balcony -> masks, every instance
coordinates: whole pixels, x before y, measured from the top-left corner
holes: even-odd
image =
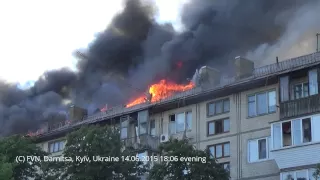
[[[297,146],[287,147],[280,149],[271,151],[272,156],[275,160],[279,168],[279,169],[283,169],[295,167],[299,167],[308,165],[317,164],[320,162],[320,156],[319,152],[320,146],[319,142],[315,142],[317,143],[311,143],[299,145]]]
[[[304,115],[312,114],[313,113],[320,112],[320,95],[318,94],[299,99],[293,100],[288,101],[280,103],[280,119],[287,119],[296,117]]]
[[[132,147],[136,150],[148,150],[157,151],[157,149],[160,143],[159,138],[160,137],[149,135],[150,134],[145,134],[136,137],[128,138],[124,139],[123,141],[126,147]]]

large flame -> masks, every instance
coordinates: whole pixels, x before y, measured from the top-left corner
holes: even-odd
[[[166,80],[162,80],[158,83],[154,84],[150,86],[149,91],[149,92],[151,96],[151,102],[155,102],[168,97],[172,96],[174,93],[181,92],[191,89],[195,86],[194,85],[191,81],[190,83],[186,85],[182,85],[169,82],[166,81]],[[147,101],[147,97],[146,96],[143,96],[139,97],[134,100],[126,105],[126,107],[130,107],[143,103]]]

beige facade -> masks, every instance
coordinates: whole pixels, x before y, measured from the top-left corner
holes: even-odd
[[[291,71],[286,72],[281,75],[266,75],[261,72],[263,78],[255,83],[251,80],[246,80],[242,83],[248,83],[247,87],[237,90],[230,90],[231,88],[223,88],[224,93],[213,93],[205,98],[187,104],[181,103],[182,98],[175,101],[179,105],[171,106],[165,110],[155,112],[147,108],[129,112],[130,122],[125,127],[125,138],[134,139],[141,136],[141,132],[148,134],[160,141],[162,136],[174,138],[182,138],[185,131],[187,136],[195,147],[202,150],[209,148],[220,163],[229,163],[231,179],[236,180],[286,180],[282,178],[289,173],[293,174],[295,180],[299,177],[307,177],[312,180],[310,173],[316,162],[320,160],[319,153],[313,153],[319,151],[320,135],[315,129],[320,127],[320,115],[315,115],[320,112],[320,98],[318,90],[318,82],[320,78],[316,73],[312,74],[308,65],[298,64],[295,71],[293,64],[289,66]],[[309,141],[296,144],[296,139],[301,135],[304,140],[307,132],[303,123],[310,115],[312,123],[311,125]],[[281,122],[292,122],[300,118],[300,129],[292,125],[288,130]],[[302,58],[304,60],[309,58],[320,64],[320,54],[313,54]],[[138,114],[143,110],[147,110],[147,127],[143,125],[144,121]],[[49,150],[50,144],[53,140],[40,143],[45,150]],[[280,122],[282,130],[278,132],[283,134],[275,134],[274,124],[278,126]],[[280,79],[286,76],[291,76],[284,82]],[[150,121],[154,119],[155,125],[151,127]],[[124,128],[120,124],[120,115],[119,120],[114,122],[119,123],[120,128]],[[272,69],[276,69],[281,66],[276,64]],[[296,162],[290,162],[291,157]],[[303,152],[309,153],[304,157]],[[280,145],[274,145],[281,141]],[[311,63],[310,67],[315,65]]]

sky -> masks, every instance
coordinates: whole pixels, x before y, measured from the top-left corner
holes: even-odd
[[[71,55],[75,49],[84,48],[94,39],[94,35],[100,31],[104,30],[114,15],[118,12],[122,10],[122,0],[116,0],[113,1],[105,0],[16,0],[0,0],[0,7],[0,79],[10,82],[16,82],[23,84],[29,81],[35,81],[47,70],[68,67],[73,68],[77,60]],[[172,22],[174,27],[178,29],[182,27],[179,20],[179,15],[181,7],[188,0],[154,0],[158,8],[158,13],[157,21],[161,23]]]

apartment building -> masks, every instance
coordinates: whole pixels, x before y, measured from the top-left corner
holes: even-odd
[[[147,103],[127,108],[123,107],[115,108],[86,117],[86,111],[76,107],[70,107],[71,123],[60,122],[61,125],[49,130],[48,126],[44,133],[38,135],[38,142],[40,147],[56,156],[60,155],[64,147],[64,135],[83,124],[91,124],[100,123],[117,126],[121,129],[121,137],[126,145],[130,145],[135,147],[140,156],[155,154],[159,144],[166,141],[170,138],[182,138],[185,132],[191,143],[198,149],[204,149],[209,148],[212,155],[230,171],[231,180],[297,180],[304,179],[313,180],[312,174],[316,164],[320,162],[320,131],[315,129],[320,129],[320,106],[319,83],[320,52],[298,57],[257,68],[252,61],[239,57],[234,60],[235,76],[231,78],[224,78],[220,72],[212,68],[203,67],[198,75],[197,86],[193,89],[154,103]]]

